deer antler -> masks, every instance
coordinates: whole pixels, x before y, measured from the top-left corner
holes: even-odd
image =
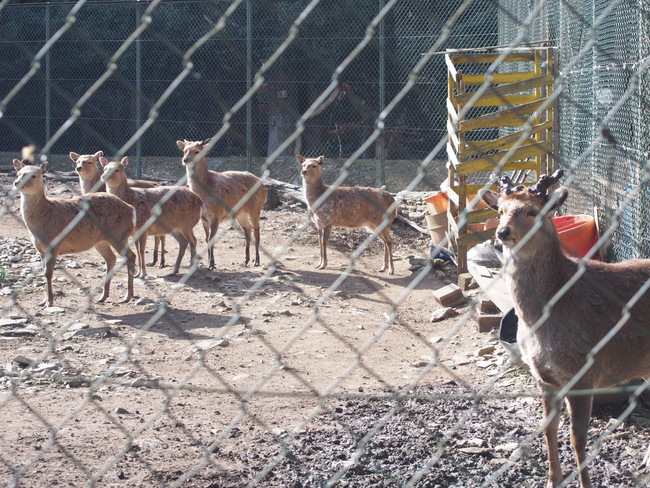
[[[524,185],[520,185],[514,188],[510,177],[506,175],[498,179],[497,185],[501,191],[502,195],[506,196],[516,192],[524,189]]]
[[[538,197],[543,198],[547,197],[547,192],[550,187],[557,183],[564,173],[562,169],[558,169],[550,176],[546,175],[542,175],[537,183],[529,188],[528,191],[534,195]]]

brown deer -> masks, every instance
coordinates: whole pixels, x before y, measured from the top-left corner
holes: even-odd
[[[43,163],[39,166],[27,165],[28,160],[22,161],[16,159],[12,162],[18,174],[13,186],[21,192],[21,213],[33,243],[41,257],[47,285],[46,297],[42,305],[52,306],[54,299],[52,284],[52,278],[57,255],[79,253],[94,247],[104,259],[106,263],[106,276],[104,280],[103,293],[98,301],[102,302],[108,299],[113,268],[116,262],[116,258],[111,249],[112,248],[119,254],[125,254],[128,274],[127,283],[127,293],[123,302],[129,301],[133,296],[133,279],[135,272],[135,256],[128,246],[128,239],[134,233],[135,219],[135,209],[118,198],[106,193],[89,194],[69,199],[48,199],[45,194],[43,174],[47,171],[48,163]]]
[[[202,203],[198,196],[185,187],[171,186],[159,186],[151,188],[137,188],[129,186],[126,176],[126,168],[128,164],[128,158],[124,157],[120,162],[109,162],[106,158],[100,157],[100,162],[104,167],[102,179],[106,185],[108,193],[116,196],[133,206],[136,210],[136,232],[141,232],[141,236],[136,239],[136,247],[140,269],[138,276],[142,278],[146,277],[146,266],[144,260],[147,235],[160,236],[171,233],[179,243],[179,251],[171,274],[178,274],[182,259],[189,243],[192,263],[196,255],[196,239],[193,229],[199,221]]]
[[[322,165],[324,161],[324,156],[308,159],[302,156],[297,156],[298,161],[301,165],[304,192],[311,218],[318,228],[318,235],[320,251],[320,261],[316,268],[323,269],[327,266],[327,244],[333,227],[366,228],[372,233],[378,236],[384,243],[384,264],[379,272],[387,271],[391,276],[394,272],[390,227],[397,215],[397,210],[394,198],[385,190],[366,187],[342,187],[334,188],[324,201],[317,202],[331,187],[322,182]]]
[[[244,266],[250,262],[250,252],[251,232],[255,236],[255,257],[252,265],[258,266],[260,262],[259,250],[260,242],[260,215],[267,198],[267,191],[259,178],[249,172],[235,171],[216,172],[208,169],[206,159],[206,147],[210,144],[210,139],[203,141],[176,141],[177,146],[183,153],[182,161],[185,166],[190,189],[200,197],[203,202],[201,218],[208,244],[208,254],[209,258],[208,269],[215,269],[214,245],[219,225],[230,217],[234,217],[243,229],[245,238],[245,253]]]
[[[101,174],[99,158],[103,156],[103,151],[97,151],[96,153],[82,155],[70,151],[69,156],[72,161],[76,163],[75,170],[79,176],[80,189],[82,194],[93,192],[105,192],[106,188],[104,183],[101,179]],[[160,247],[160,261],[159,268],[165,267],[165,236],[154,236],[154,246],[152,262],[148,265],[153,266],[158,262],[158,251]],[[137,180],[127,179],[129,186],[140,188],[149,188],[161,186],[158,183],[146,180]]]
[[[563,174],[561,169],[551,176],[543,175],[538,183],[527,189],[522,186],[514,187],[506,175],[499,180],[501,195],[491,191],[483,195],[484,202],[501,214],[495,236],[502,242],[507,259],[504,272],[515,306],[518,323],[517,340],[522,356],[545,395],[543,401],[545,422],[544,427],[549,462],[548,487],[558,486],[563,478],[558,449],[558,428],[562,398],[566,399],[570,417],[570,437],[577,461],[581,488],[591,487],[586,460],[586,446],[593,399],[591,390],[623,383],[635,378],[647,378],[650,373],[650,294],[645,288],[650,278],[650,260],[633,260],[617,263],[606,263],[592,260],[585,263],[584,274],[580,268],[580,261],[564,255],[551,215],[567,199],[568,191],[564,186],[547,193]],[[534,225],[542,225],[536,231]]]

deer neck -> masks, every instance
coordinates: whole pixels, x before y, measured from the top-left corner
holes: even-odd
[[[45,221],[49,218],[50,210],[52,206],[51,202],[47,199],[43,191],[30,194],[21,193],[21,213],[24,220],[28,227],[39,222]]]
[[[303,188],[306,200],[310,205],[323,195],[328,189],[328,185],[325,185],[322,181],[322,179],[318,179],[317,181],[309,183],[303,179]]]
[[[130,204],[134,201],[134,192],[132,188],[128,184],[126,180],[123,180],[119,185],[112,187],[106,186],[109,193],[113,195]]]
[[[573,273],[571,262],[562,252],[557,234],[553,233],[550,240],[542,239],[535,241],[536,246],[533,253],[530,249],[517,255],[511,252],[506,252],[505,274],[513,298],[520,313],[526,312],[525,322],[534,322],[541,316],[544,307],[570,278]]]
[[[105,191],[106,186],[102,183],[101,185],[96,186],[101,179],[99,174],[95,174],[92,178],[88,179],[82,179],[81,176],[79,178],[82,195],[93,191]]]
[[[209,178],[209,171],[207,167],[207,163],[205,158],[202,158],[193,165],[186,165],[186,173],[189,187],[192,191],[200,195],[204,192],[205,185]]]

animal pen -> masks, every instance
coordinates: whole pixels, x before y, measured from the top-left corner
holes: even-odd
[[[540,390],[499,340],[498,330],[478,332],[481,313],[499,318],[484,287],[455,290],[477,244],[491,241],[495,229],[475,228],[496,213],[482,206],[480,195],[505,175],[527,187],[561,167],[569,194],[562,215],[591,217],[599,225],[597,248],[606,262],[650,257],[648,169],[650,61],[650,10],[647,0],[471,0],[123,1],[86,0],[55,2],[0,1],[0,136],[2,209],[0,223],[0,418],[5,426],[0,478],[8,486],[532,486],[546,484]],[[236,224],[223,221],[214,240],[214,270],[206,269],[207,249],[202,226],[196,226],[198,261],[183,260],[175,278],[149,264],[148,279],[135,279],[132,302],[95,304],[105,265],[93,252],[59,257],[54,275],[54,307],[40,307],[46,283],[21,216],[20,188],[12,188],[22,148],[33,146],[32,163],[50,162],[44,181],[47,198],[69,200],[80,193],[71,152],[90,156],[100,150],[109,161],[131,160],[129,177],[187,187],[189,178],[180,148],[193,141],[209,141],[202,156],[211,171],[249,171],[261,179],[269,193],[261,224],[261,266],[243,265],[243,236]],[[385,187],[399,201],[399,216],[393,225],[395,276],[378,273],[382,244],[359,231],[333,230],[328,267],[315,271],[319,241],[303,200],[298,156],[313,158],[324,155],[323,180],[334,186]],[[643,413],[645,382],[607,389],[620,400],[593,409],[586,459],[596,486],[648,486],[650,475],[646,450],[650,436]],[[424,228],[425,198],[442,190],[450,197],[448,254],[431,242]],[[564,486],[578,486],[565,425],[561,428]],[[127,269],[119,257],[113,294],[120,295]],[[167,260],[172,262],[178,245],[170,234]],[[499,280],[503,268],[489,264],[489,274]]]

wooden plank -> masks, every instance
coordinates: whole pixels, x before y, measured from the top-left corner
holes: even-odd
[[[455,152],[453,147],[449,141],[448,141],[446,146],[447,150],[447,154],[449,159],[449,162],[455,169],[460,163]]]
[[[447,122],[447,126],[449,141],[452,144],[453,148],[453,152],[455,153],[457,152],[459,147],[460,147],[460,142],[455,128],[450,120],[448,118]]]
[[[498,165],[504,156],[509,155],[507,162],[508,169],[537,169],[538,165],[538,161],[522,161],[528,159],[550,154],[551,148],[551,144],[548,140],[522,146],[512,151],[502,151],[489,156],[478,158],[468,161],[464,161],[459,163],[454,166],[459,175],[465,175],[478,172],[492,172]],[[519,166],[512,167],[512,162],[518,162]],[[504,165],[501,170],[507,169]]]
[[[481,98],[495,98],[503,100],[508,95],[510,95],[524,91],[535,89],[552,84],[553,80],[551,75],[545,75],[541,76],[537,76],[533,78],[495,86],[491,86],[486,89]],[[472,96],[474,92],[469,92],[462,95],[457,96],[457,104],[466,104]]]
[[[451,121],[457,128],[458,124],[458,120],[459,121],[457,112],[456,111],[456,107],[454,106],[452,101],[448,98],[447,97],[447,101],[448,117]]]
[[[449,58],[452,64],[468,64],[479,63],[490,64],[502,57],[502,53],[496,52],[492,53],[471,53],[451,54],[447,54],[445,58]],[[517,52],[508,54],[500,61],[505,62],[530,62],[534,61],[534,52]]]
[[[474,93],[473,91],[462,95],[470,95],[467,99],[463,98],[464,103],[472,107],[488,107],[511,106],[526,104],[539,99],[539,97],[534,94],[514,95],[509,96],[493,97],[483,96],[469,103],[469,100]]]
[[[531,115],[535,113],[539,108],[547,102],[547,99],[542,99],[531,103],[525,104],[494,112],[481,116],[459,121],[459,130],[466,131],[484,128],[513,127],[523,126],[527,122]]]
[[[502,149],[509,148],[518,141],[524,133],[524,131],[518,131],[518,132],[492,140],[480,141],[467,141],[461,154],[462,159],[475,156],[490,151],[494,151]],[[551,129],[553,126],[553,121],[543,123],[533,126],[529,135],[533,136],[538,133]],[[534,141],[533,139],[526,139],[522,145],[530,143]]]
[[[491,83],[497,84],[506,83],[510,83],[535,78],[537,75],[533,72],[515,72],[511,73],[495,73],[491,75]],[[485,74],[464,74],[463,79],[466,85],[479,85],[484,84],[487,78]]]
[[[449,55],[445,55],[445,62],[447,66],[448,72],[449,75],[454,82],[458,83],[458,73],[456,68],[454,65],[453,61],[451,60]]]
[[[492,273],[490,278],[482,276],[475,263],[470,262],[468,265],[468,270],[479,286],[483,290],[487,296],[504,314],[514,307],[514,302],[511,297],[509,289],[503,277],[497,272]]]

